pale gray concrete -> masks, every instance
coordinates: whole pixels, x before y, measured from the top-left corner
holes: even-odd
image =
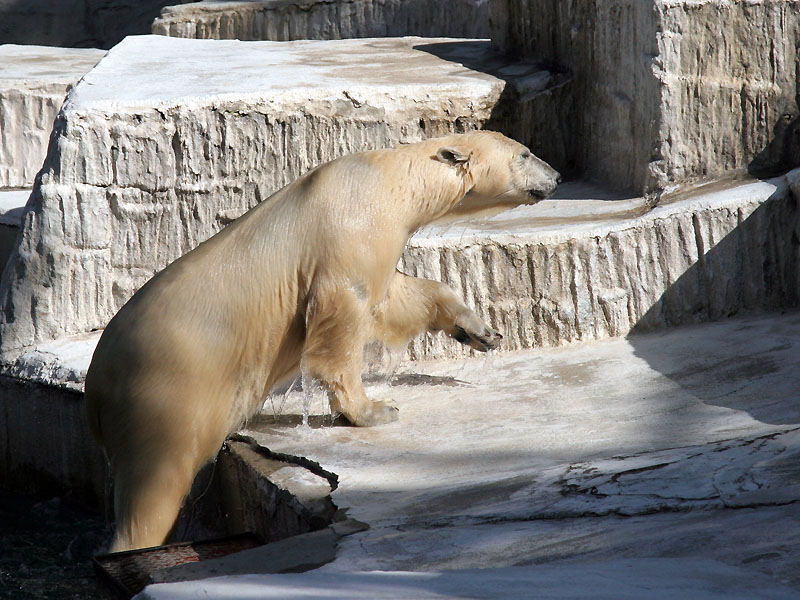
[[[142,598],[195,598],[204,593],[223,598],[278,597],[318,597],[324,589],[335,597],[429,597],[468,598],[519,597],[519,590],[538,589],[544,598],[797,598],[800,594],[796,558],[800,549],[800,350],[800,312],[746,317],[619,339],[455,361],[404,364],[393,376],[391,385],[373,383],[367,393],[398,402],[399,422],[369,429],[325,425],[323,397],[312,397],[310,427],[298,425],[306,398],[302,392],[290,392],[276,423],[272,408],[285,400],[274,397],[247,433],[272,450],[311,458],[340,476],[333,501],[371,529],[340,540],[336,560],[304,576],[265,576],[249,575],[147,588]]]
[[[0,46],[0,188],[10,188],[31,187],[35,176],[42,167],[54,121],[68,90],[105,55],[104,50],[59,48],[42,46],[5,44]]]

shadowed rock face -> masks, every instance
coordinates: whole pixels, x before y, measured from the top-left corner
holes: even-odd
[[[149,32],[150,25],[164,5],[181,3],[182,0],[57,0],[0,0],[0,43],[29,44],[79,48],[110,48],[127,36]]]
[[[334,39],[407,36],[470,38],[488,38],[487,0],[380,0],[257,0],[232,2],[205,1],[166,7],[152,25],[152,34],[186,38],[288,41],[302,39]]]
[[[635,190],[649,192],[689,179],[712,176],[731,169],[746,169],[757,158],[760,173],[798,166],[796,153],[764,149],[783,135],[782,124],[798,117],[798,80],[796,71],[800,7],[795,1],[730,2],[726,0],[660,0],[644,2],[637,0],[543,1],[490,0],[490,23],[493,42],[502,50],[548,60],[572,71],[574,77],[570,89],[575,101],[563,122],[577,130],[576,163],[590,176]]]

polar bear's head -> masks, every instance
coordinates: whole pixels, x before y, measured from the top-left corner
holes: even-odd
[[[534,204],[550,196],[555,190],[561,178],[559,173],[549,165],[531,153],[527,147],[499,133],[487,131],[479,131],[443,139],[444,144],[436,153],[436,159],[462,171],[468,180],[468,191],[462,200],[451,210],[450,214],[469,214],[494,209],[503,209],[524,204]]]

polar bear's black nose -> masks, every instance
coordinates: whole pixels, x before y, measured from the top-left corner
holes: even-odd
[[[562,177],[560,173],[557,173],[555,178],[556,184],[560,184],[562,181]]]

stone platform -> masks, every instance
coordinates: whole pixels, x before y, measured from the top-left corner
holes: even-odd
[[[304,39],[334,39],[407,36],[438,37],[485,38],[489,36],[487,0],[452,0],[448,2],[433,0],[265,0],[230,1],[205,0],[165,7],[152,25],[152,34],[186,38],[288,41]]]
[[[214,568],[215,579],[151,586],[139,597],[165,599],[210,595],[219,598],[264,597],[525,598],[524,590],[538,589],[546,599],[602,598],[789,599],[800,595],[796,558],[800,545],[800,425],[800,312],[743,318],[618,339],[454,361],[407,364],[389,375],[390,384],[374,382],[367,393],[398,402],[400,421],[369,429],[332,425],[317,398],[311,405],[310,427],[299,425],[306,396],[300,392],[289,393],[276,420],[271,402],[245,433],[273,450],[316,460],[340,477],[333,501],[370,530],[341,539],[335,561],[304,575],[265,575],[276,571],[229,562],[227,571]]]
[[[6,44],[0,46],[0,188],[17,187],[31,187],[36,174],[42,167],[54,121],[68,90],[105,55],[105,50],[60,48]]]

